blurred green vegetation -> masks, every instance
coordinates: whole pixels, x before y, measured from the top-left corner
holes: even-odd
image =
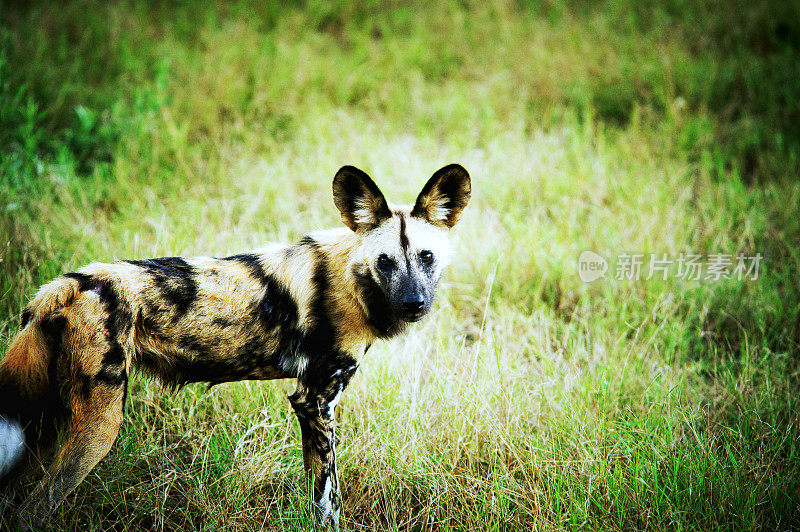
[[[7,345],[18,326],[18,312],[41,283],[90,261],[178,254],[223,255],[339,223],[330,196],[330,179],[341,164],[355,164],[372,173],[391,201],[410,201],[433,169],[459,161],[473,174],[475,195],[455,235],[459,251],[433,320],[413,334],[372,351],[342,406],[342,484],[349,523],[379,529],[471,528],[478,522],[492,529],[791,528],[800,522],[800,475],[796,393],[800,386],[800,255],[800,97],[800,3],[741,0],[608,2],[275,2],[88,1],[3,3],[0,19],[0,343]],[[62,528],[146,527],[303,528],[305,519],[296,430],[279,383],[234,384],[204,395],[200,386],[167,397],[153,384],[139,379],[132,386],[129,420],[116,447],[54,521]],[[623,252],[764,255],[758,281],[685,282],[677,279],[583,284],[576,274],[577,255],[588,248],[611,258]]]

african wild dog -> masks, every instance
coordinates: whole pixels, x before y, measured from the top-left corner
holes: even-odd
[[[129,373],[134,366],[172,386],[201,381],[213,384],[248,379],[297,378],[297,389],[289,398],[301,426],[304,465],[313,482],[314,513],[320,524],[338,524],[340,504],[334,447],[334,408],[367,349],[377,338],[389,338],[403,331],[407,323],[420,320],[431,308],[435,287],[448,260],[447,232],[459,219],[471,193],[470,177],[464,168],[453,163],[435,172],[411,207],[390,207],[369,175],[351,166],[342,167],[333,179],[333,198],[346,228],[311,233],[292,246],[274,245],[252,252],[221,258],[161,258],[90,265],[60,277],[41,288],[22,314],[22,327],[0,364],[0,476],[4,475],[1,495],[9,505],[21,480],[52,453],[56,453],[44,477],[16,512],[21,524],[40,527],[61,502],[108,452],[121,426]]]

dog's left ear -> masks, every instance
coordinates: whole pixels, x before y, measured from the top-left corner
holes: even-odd
[[[424,219],[435,225],[447,228],[453,227],[460,218],[463,210],[469,201],[471,194],[471,182],[468,172],[458,164],[450,164],[435,172],[423,188],[418,197],[412,211],[412,216]]]
[[[334,203],[340,212],[343,223],[354,231],[367,230],[377,226],[385,219],[391,217],[391,212],[383,195],[371,178],[364,172],[354,166],[343,166],[336,174],[333,181],[333,193]]]

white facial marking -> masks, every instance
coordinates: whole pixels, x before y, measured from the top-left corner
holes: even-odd
[[[410,216],[410,207],[405,209],[406,235],[409,241],[409,253],[416,253],[423,250],[432,251],[437,261],[437,268],[445,266],[449,261],[450,248],[449,248],[447,231],[424,220]],[[403,255],[399,236],[400,224],[398,216],[393,216],[365,234],[359,252],[354,258],[359,262],[365,262],[371,265],[376,261],[379,255],[384,254],[399,262]]]
[[[409,251],[416,254],[424,250],[433,253],[436,263],[437,272],[439,272],[449,263],[450,257],[450,249],[447,231],[431,224],[431,223],[412,217],[406,217],[406,234],[409,241]]]

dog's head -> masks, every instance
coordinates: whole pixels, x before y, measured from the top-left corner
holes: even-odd
[[[470,177],[465,169],[456,163],[436,171],[423,188],[413,206],[391,207],[368,174],[352,166],[344,166],[337,173],[333,182],[334,201],[344,223],[360,237],[360,244],[352,258],[352,269],[360,283],[374,292],[373,299],[383,297],[393,315],[405,322],[419,321],[430,309],[433,301],[435,287],[449,258],[448,231],[459,219],[471,195]]]

